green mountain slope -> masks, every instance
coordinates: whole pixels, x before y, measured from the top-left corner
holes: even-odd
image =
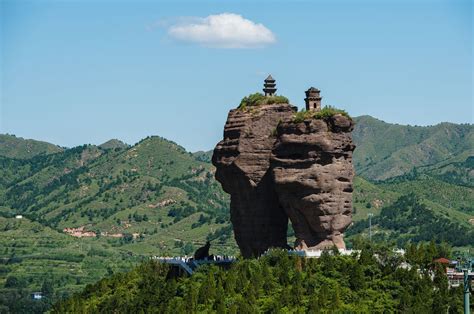
[[[427,127],[390,124],[368,116],[355,117],[356,125],[353,135],[357,147],[354,153],[354,163],[358,174],[372,180],[381,180],[402,175],[410,171],[415,167],[431,165],[448,160],[453,160],[461,154],[465,159],[457,161],[464,162],[469,155],[473,156],[474,130],[474,125],[464,124],[459,125],[450,123],[444,123]]]
[[[60,152],[62,152],[64,149],[58,146],[45,142],[28,139],[24,139],[13,135],[5,134],[0,134],[0,156],[21,159],[27,159],[33,157],[37,155],[46,154],[50,154]]]
[[[472,188],[450,184],[425,175],[420,175],[414,178],[398,178],[389,182],[375,184],[356,176],[354,183],[354,205],[353,224],[347,229],[346,240],[350,243],[359,236],[368,236],[369,230],[368,213],[374,214],[373,223],[373,233],[378,240],[396,242],[401,248],[408,242],[428,241],[432,239],[438,241],[445,241],[451,245],[458,247],[462,246],[474,248],[474,211],[472,207],[474,194]],[[411,195],[409,202],[404,198]],[[420,209],[413,214],[413,208]]]
[[[415,168],[416,172],[429,174],[429,175],[445,182],[468,187],[474,187],[474,149],[466,152],[455,157],[433,165]]]
[[[185,235],[183,240],[204,242],[207,234],[226,226],[228,221],[228,198],[213,178],[213,169],[210,164],[198,161],[192,155],[176,144],[158,137],[150,137],[125,150],[111,150],[89,145],[68,150],[64,153],[34,158],[20,165],[21,175],[4,184],[5,188],[0,195],[2,202],[19,213],[59,230],[66,228],[79,228],[101,234],[139,234],[156,245],[161,242],[165,247],[183,239],[180,234]],[[201,225],[206,225],[206,232],[198,231]],[[162,235],[165,230],[169,235]]]
[[[406,195],[413,193],[421,197],[444,207],[463,212],[470,215],[474,215],[474,196],[473,189],[469,187],[452,184],[424,174],[419,174],[412,178],[408,179],[402,178],[398,178],[386,181],[378,185],[385,190],[395,191],[402,195]]]
[[[434,204],[425,200],[421,199],[414,194],[401,195],[397,201],[389,205],[383,207],[378,215],[374,216],[372,223],[373,228],[372,232],[374,240],[379,241],[396,243],[397,247],[405,247],[409,242],[432,241],[441,242],[443,241],[457,247],[474,247],[474,228],[469,223],[459,223],[458,219],[452,217],[452,213],[437,209]],[[364,219],[355,222],[348,230],[346,236],[350,239],[359,236],[367,231],[368,223],[368,219]]]
[[[369,116],[356,117],[356,127],[353,134],[357,147],[354,153],[354,161],[356,172],[359,177],[355,179],[354,202],[354,225],[349,228],[347,235],[349,242],[354,236],[362,234],[368,235],[368,212],[373,213],[374,235],[381,240],[390,240],[402,245],[408,241],[444,240],[455,246],[463,246],[474,247],[474,238],[469,234],[474,228],[474,163],[474,125],[460,125],[445,123],[427,127],[407,126],[386,123]],[[404,199],[408,194],[416,198],[416,206],[411,202]],[[361,191],[370,190],[378,192],[361,197]],[[451,236],[461,228],[463,236]],[[416,220],[418,213],[425,219],[420,225],[420,219]],[[413,215],[413,208],[421,209]]]

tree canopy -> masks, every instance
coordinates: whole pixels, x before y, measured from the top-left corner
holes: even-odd
[[[343,256],[325,251],[320,259],[313,259],[291,256],[285,251],[276,250],[258,259],[240,260],[227,270],[213,266],[203,266],[190,277],[167,278],[169,266],[152,261],[145,262],[130,272],[117,274],[86,287],[84,291],[54,306],[52,313],[75,312],[134,312],[167,313],[253,313],[257,312],[274,313],[392,312],[439,313],[448,311],[456,313],[462,310],[462,289],[448,289],[447,280],[441,265],[425,265],[429,268],[418,268],[417,261],[412,261],[413,267],[401,267],[403,258],[388,248],[365,245],[358,256]],[[411,250],[425,250],[425,247],[415,246]],[[431,279],[430,269],[434,269],[434,280]]]

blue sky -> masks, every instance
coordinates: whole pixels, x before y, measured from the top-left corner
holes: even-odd
[[[0,5],[0,73],[1,77],[0,132],[47,141],[69,147],[86,143],[99,144],[111,138],[118,138],[132,144],[149,135],[159,135],[175,141],[191,151],[212,149],[221,138],[228,110],[238,105],[243,96],[261,90],[263,80],[269,72],[277,81],[278,93],[285,95],[296,105],[302,108],[305,89],[313,85],[322,90],[323,102],[346,110],[353,116],[368,114],[388,122],[417,125],[430,125],[445,121],[460,123],[473,123],[473,55],[472,5],[470,1],[242,1],[16,1],[1,0]]]

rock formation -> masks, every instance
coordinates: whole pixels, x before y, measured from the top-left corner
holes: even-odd
[[[297,123],[291,122],[281,123],[277,129],[278,139],[274,146],[271,163],[275,186],[281,206],[285,209],[295,231],[296,240],[295,247],[299,249],[320,249],[329,248],[335,245],[339,248],[345,248],[342,232],[351,224],[352,202],[352,180],[353,176],[352,153],[355,147],[352,142],[351,132],[354,126],[351,119],[342,115],[336,115],[326,119],[312,119]]]
[[[248,110],[235,109],[230,111],[224,130],[224,139],[218,143],[214,151],[212,161],[216,168],[216,179],[221,183],[223,188],[231,197],[230,212],[236,241],[244,257],[257,256],[270,247],[287,247],[287,234],[288,218],[280,204],[276,193],[270,165],[270,159],[276,139],[274,135],[277,126],[280,121],[290,119],[293,115],[295,108],[287,104],[274,104],[272,105],[264,105]]]
[[[295,245],[297,249],[344,247],[343,232],[351,222],[352,202],[352,179],[353,175],[352,158],[353,145],[351,134],[353,123],[351,119],[340,114],[336,114],[323,119],[309,118],[301,122],[295,122],[296,107],[286,103],[269,104],[265,101],[264,104],[230,110],[224,130],[224,139],[217,144],[211,161],[216,167],[216,179],[221,183],[224,190],[231,195],[231,220],[234,230],[235,238],[244,257],[258,256],[271,247],[287,247],[287,227],[289,218],[295,231],[296,239]]]

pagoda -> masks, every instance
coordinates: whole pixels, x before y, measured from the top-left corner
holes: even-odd
[[[305,92],[306,96],[305,101],[306,107],[306,111],[312,111],[310,110],[316,111],[320,111],[321,109],[321,101],[322,97],[320,97],[320,90],[316,88],[312,87],[311,87],[306,91]]]
[[[265,96],[274,96],[275,93],[277,89],[276,88],[275,78],[274,80],[270,74],[264,81],[264,86],[263,90],[265,94]]]

